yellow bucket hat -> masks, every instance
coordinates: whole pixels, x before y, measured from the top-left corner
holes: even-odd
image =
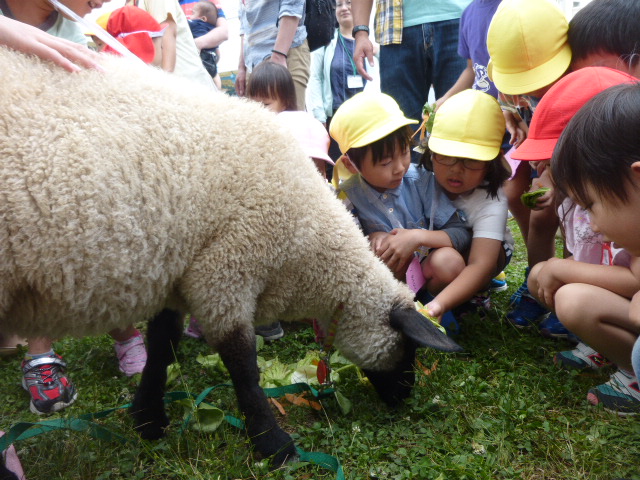
[[[497,157],[500,151],[505,129],[505,120],[497,100],[491,95],[475,90],[468,89],[452,96],[444,102],[436,112],[433,126],[428,145],[431,152],[453,157],[467,158],[484,161],[490,161]]]
[[[488,74],[500,92],[507,94],[525,94],[549,85],[562,76],[569,66],[571,59],[571,51],[568,42],[568,22],[564,14],[556,4],[549,0],[502,0],[490,24],[487,39],[487,45],[491,60],[488,66]]]
[[[352,148],[365,146],[383,138],[393,132],[406,125],[419,123],[418,121],[406,118],[395,100],[388,95],[376,92],[361,92],[344,102],[338,109],[332,119],[329,131],[331,137],[335,139],[340,149],[343,154]]]

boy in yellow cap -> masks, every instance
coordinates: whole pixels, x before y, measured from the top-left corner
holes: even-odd
[[[330,133],[338,144],[343,155],[341,160],[353,176],[339,185],[340,196],[346,199],[369,239],[374,251],[398,277],[403,279],[416,251],[431,249],[420,265],[427,291],[437,293],[456,277],[464,266],[459,253],[468,247],[470,239],[469,230],[451,202],[436,182],[432,173],[423,168],[411,164],[411,125],[417,121],[406,118],[396,102],[387,94],[362,92],[343,103],[332,119]]]

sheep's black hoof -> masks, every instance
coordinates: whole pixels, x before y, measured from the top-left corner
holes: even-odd
[[[280,467],[286,463],[291,462],[296,460],[298,456],[295,445],[290,435],[279,428],[276,428],[261,434],[253,438],[253,442],[256,450],[265,457],[270,458],[271,467],[276,468]]]
[[[169,419],[164,410],[164,404],[160,403],[159,408],[138,407],[135,401],[129,412],[134,421],[134,428],[144,440],[157,440],[165,435],[165,430],[169,425]]]
[[[2,460],[2,458],[0,455],[0,480],[19,480],[17,476],[14,473],[7,469]]]

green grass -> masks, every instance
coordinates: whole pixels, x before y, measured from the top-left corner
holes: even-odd
[[[579,374],[557,370],[552,361],[555,351],[571,348],[569,344],[544,339],[535,332],[517,330],[503,319],[510,294],[522,280],[526,257],[520,238],[520,247],[507,271],[510,290],[495,295],[494,308],[487,319],[474,318],[466,320],[458,340],[468,353],[451,356],[424,350],[418,356],[422,365],[432,370],[429,374],[420,369],[412,397],[399,410],[390,410],[380,402],[370,386],[361,382],[353,369],[342,375],[339,389],[354,404],[351,413],[343,415],[334,399],[323,400],[321,412],[283,402],[287,415],[276,414],[284,428],[291,433],[299,446],[308,451],[319,451],[339,457],[347,479],[585,479],[640,478],[640,422],[632,418],[620,418],[585,402],[588,389],[607,380],[609,372]],[[180,435],[182,409],[173,403],[168,409],[173,423],[165,439],[155,442],[139,441],[124,410],[99,421],[108,429],[132,439],[126,445],[96,440],[83,433],[56,431],[16,443],[28,479],[80,479],[333,479],[336,475],[322,468],[297,464],[273,472],[252,452],[245,434],[225,423],[211,435],[189,429]],[[76,404],[53,417],[73,418],[86,413],[104,410],[130,401],[138,381],[120,375],[109,336],[78,340],[69,338],[56,343],[56,349],[70,364],[69,374],[80,389]],[[17,422],[42,420],[28,411],[28,394],[21,389],[20,358],[1,360],[0,428],[6,430]],[[186,390],[198,393],[206,387],[230,381],[222,371],[206,369],[195,361],[197,353],[210,354],[206,344],[185,337],[179,354],[182,376],[169,390]],[[284,339],[264,347],[259,355],[291,363],[303,358],[309,349],[316,349],[310,329],[303,325],[289,325]],[[239,415],[232,389],[216,390],[208,399],[226,412]]]

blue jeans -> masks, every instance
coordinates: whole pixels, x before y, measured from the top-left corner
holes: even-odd
[[[459,19],[454,19],[403,28],[402,43],[380,46],[380,67],[381,91],[395,98],[406,117],[422,121],[422,106],[427,102],[430,88],[432,84],[437,99],[447,92],[467,65],[467,60],[457,54],[459,27]]]

